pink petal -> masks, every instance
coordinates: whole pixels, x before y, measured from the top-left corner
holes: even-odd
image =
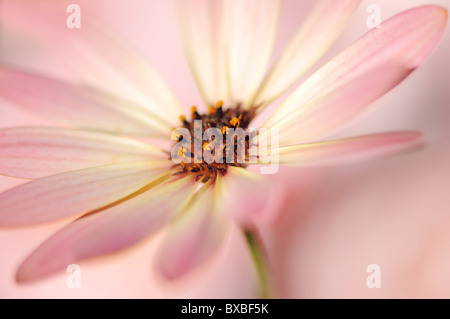
[[[236,103],[240,102],[249,107],[250,99],[254,97],[263,78],[270,58],[278,29],[278,25],[282,4],[281,0],[230,0],[222,2],[222,49],[226,54],[225,58],[227,62],[228,80],[230,88],[230,99],[231,103]]]
[[[406,11],[382,23],[382,28],[374,28],[333,59],[320,69],[301,85],[279,108],[270,120],[271,124],[282,120],[306,104],[377,70],[389,66],[396,70],[402,69],[411,70],[419,66],[431,53],[440,40],[445,29],[447,18],[447,12],[444,8],[430,5],[420,7]]]
[[[281,4],[280,0],[252,0],[246,1],[232,0],[228,1],[206,0],[177,0],[177,9],[181,38],[185,53],[198,86],[206,105],[215,104],[217,100],[229,100],[229,102],[245,102],[255,95],[257,89],[263,77],[272,49],[276,33]]]
[[[176,10],[180,35],[184,51],[193,75],[204,101],[206,105],[214,105],[219,100],[223,100],[228,91],[226,80],[225,63],[223,49],[221,46],[221,22],[220,18],[221,12],[221,2],[217,0],[176,0]]]
[[[101,130],[118,133],[152,136],[168,137],[172,127],[156,116],[129,101],[121,99],[114,95],[84,87],[76,86],[49,78],[0,66],[0,96],[23,108],[61,124],[95,130]]]
[[[298,144],[315,141],[341,128],[355,119],[368,109],[369,105],[399,83],[414,70],[401,66],[382,66],[370,73],[364,74],[356,79],[345,84],[303,106],[273,126],[279,129],[279,141],[280,145]]]
[[[269,103],[285,92],[311,68],[331,46],[341,34],[361,2],[360,0],[323,0],[318,2],[314,8],[290,42],[277,60],[274,66],[270,71],[254,105]]]
[[[214,203],[214,195],[212,189],[198,195],[196,199],[181,214],[174,222],[171,226],[167,235],[164,239],[159,248],[157,255],[157,267],[164,277],[170,280],[173,280],[185,275],[209,259],[218,249],[226,235],[230,225],[225,215],[220,213],[214,205],[220,205],[220,203]]]
[[[66,10],[68,4],[57,1],[49,3],[38,1],[9,1],[2,4],[2,21],[5,28],[11,29],[14,33],[25,34],[31,38],[35,37],[40,40],[32,43],[33,49],[50,53],[53,60],[62,65],[72,73],[77,74],[82,83],[107,91],[141,106],[154,115],[159,115],[171,121],[171,125],[178,124],[178,116],[183,113],[178,102],[162,78],[153,68],[144,57],[132,50],[130,46],[116,36],[117,33],[98,24],[98,19],[89,15],[89,5],[82,6],[82,24],[80,29],[71,29],[66,26],[67,15]]]
[[[51,128],[26,127],[28,128],[13,128],[0,130],[0,174],[25,178],[38,178],[67,171],[117,163],[162,159],[167,159],[167,154],[155,147],[131,139],[118,137],[111,135],[75,130]]]
[[[122,250],[140,241],[153,233],[170,220],[178,207],[191,191],[191,183],[186,179],[159,186],[119,205],[96,214],[87,215],[71,223],[56,233],[37,248],[22,264],[17,273],[17,281],[21,282],[39,279],[64,269],[69,265],[93,257]]]
[[[279,155],[280,163],[295,166],[336,164],[353,162],[359,160],[382,157],[409,150],[420,145],[421,139],[421,134],[416,132],[396,132],[392,133],[386,133],[363,136],[308,144],[279,147]]]
[[[230,214],[235,221],[244,228],[251,229],[256,226],[269,225],[277,219],[283,198],[283,187],[273,179],[268,176],[264,176],[244,169],[230,167],[226,176],[222,179],[221,190],[221,206],[226,207],[226,212]]]
[[[122,199],[138,190],[151,182],[164,171],[168,170],[172,163],[166,160],[163,164],[156,162],[122,163],[74,171],[46,177],[15,187],[0,194],[0,226],[24,226],[82,214],[108,205]]]

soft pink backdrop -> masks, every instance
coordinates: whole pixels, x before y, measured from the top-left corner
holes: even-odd
[[[263,232],[272,262],[275,284],[280,296],[293,298],[304,297],[450,297],[450,232],[450,207],[447,196],[450,183],[450,125],[450,63],[448,59],[450,48],[450,36],[447,32],[440,46],[427,62],[403,83],[375,104],[379,107],[338,135],[345,136],[392,130],[419,130],[425,133],[427,145],[422,151],[375,162],[325,169],[281,169],[279,176],[286,184],[288,200],[287,210],[280,221]],[[184,280],[168,284],[153,271],[152,258],[160,238],[156,236],[125,252],[80,264],[82,272],[81,289],[67,289],[65,273],[35,284],[17,285],[14,281],[14,270],[33,248],[65,223],[57,222],[42,226],[0,231],[0,298],[176,298],[183,297],[206,298],[247,298],[255,296],[255,276],[243,239],[237,231],[212,261]],[[199,104],[200,99],[178,43],[170,1],[129,1],[79,0],[66,3],[79,3],[82,9],[89,7],[106,23],[144,53],[173,89],[180,100],[186,105]],[[380,4],[383,19],[408,8],[430,2],[421,0],[364,1],[342,37],[323,60],[328,59],[366,31],[367,4]],[[2,37],[0,58],[50,71],[55,74],[63,73],[63,68],[52,66],[45,53],[4,45],[7,39]],[[284,7],[279,36],[275,52],[279,52],[306,14],[313,1],[289,0]],[[46,123],[0,102],[0,127]],[[366,285],[368,264],[381,265],[381,289],[368,289]],[[6,189],[24,181],[0,176],[0,189]],[[433,1],[447,7],[448,0]]]

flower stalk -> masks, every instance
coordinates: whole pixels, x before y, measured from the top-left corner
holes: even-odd
[[[258,233],[254,230],[250,230],[246,229],[244,232],[245,237],[251,253],[252,258],[256,271],[260,288],[260,298],[267,299],[271,298],[270,288],[268,276],[267,265],[267,259],[262,242]]]

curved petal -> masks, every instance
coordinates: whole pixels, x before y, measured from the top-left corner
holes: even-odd
[[[163,163],[157,162],[145,162],[116,164],[92,168],[54,175],[35,180],[15,187],[0,194],[0,226],[4,227],[29,225],[82,214],[94,210],[99,209],[118,201],[139,190],[156,179],[173,164],[167,160]]]
[[[278,29],[278,25],[282,4],[280,0],[231,0],[227,1],[223,1],[222,16],[222,42],[223,50],[226,54],[225,58],[227,69],[227,74],[230,91],[230,103],[243,103],[245,107],[250,107],[251,100],[255,95],[258,88],[265,74],[272,51]]]
[[[161,150],[148,144],[129,139],[103,134],[78,130],[36,127],[26,127],[22,128],[0,129],[0,174],[25,178],[38,178],[68,171],[110,164],[151,160],[162,160],[167,159],[168,155]]]
[[[298,144],[315,141],[341,128],[356,118],[369,108],[370,104],[379,98],[406,78],[413,70],[402,66],[395,65],[380,67],[357,78],[314,100],[298,109],[275,124],[271,124],[271,118],[266,125],[271,125],[279,130],[279,145]]]
[[[63,65],[77,75],[81,82],[101,89],[119,96],[123,100],[127,100],[140,105],[155,116],[160,116],[173,125],[177,124],[178,116],[183,113],[178,102],[162,78],[145,59],[103,26],[97,25],[95,17],[89,16],[89,9],[83,10],[82,28],[74,29],[66,27],[66,4],[55,1],[49,3],[34,1],[10,1],[2,4],[3,19],[4,27],[26,34],[30,37],[37,37],[40,41],[32,44],[45,52],[51,52],[52,58]]]
[[[250,229],[258,225],[266,225],[271,223],[276,220],[283,197],[282,185],[267,176],[261,175],[242,168],[229,167],[229,171],[225,177],[221,179],[220,191],[221,193],[221,206],[226,207],[226,212],[230,214],[232,218],[245,229]]]
[[[76,86],[49,78],[21,71],[0,65],[0,96],[27,110],[62,124],[81,128],[127,134],[166,137],[170,136],[171,126],[145,110],[129,101],[120,99],[116,96],[84,87]]]
[[[221,1],[217,0],[176,0],[176,10],[179,29],[182,45],[195,80],[206,105],[215,105],[218,100],[224,100],[227,95],[226,75],[225,68],[223,51],[221,45],[221,37],[219,36],[221,32],[220,16],[221,12]]]
[[[174,213],[192,190],[189,179],[185,179],[161,185],[119,205],[96,214],[87,215],[71,223],[50,237],[28,256],[18,269],[16,279],[20,282],[39,279],[65,269],[69,265],[93,257],[119,251],[139,242],[159,229],[172,218]]]
[[[440,40],[445,29],[447,18],[447,12],[444,8],[430,5],[420,7],[403,12],[382,23],[382,28],[374,28],[334,58],[315,73],[298,88],[274,113],[270,119],[270,123],[275,123],[290,115],[303,105],[330,93],[330,92],[374,71],[378,68],[389,66],[397,68],[412,69],[416,68],[428,57]]]
[[[215,201],[213,190],[209,189],[205,191],[200,190],[194,199],[173,223],[170,228],[168,233],[161,244],[156,256],[157,268],[166,279],[174,280],[188,273],[210,258],[213,254],[217,250],[224,239],[229,229],[229,221],[224,214],[221,214],[216,205],[221,205]]]
[[[262,86],[255,101],[254,105],[268,104],[286,91],[310,69],[315,64],[337,39],[341,34],[361,2],[361,0],[344,0],[340,1],[330,0],[319,1],[295,35],[284,50],[269,73]]]
[[[416,132],[395,132],[393,133],[384,133],[322,142],[307,144],[286,146],[278,148],[280,164],[295,166],[324,165],[346,163],[373,158],[382,157],[409,150],[420,145],[421,139],[421,134]]]

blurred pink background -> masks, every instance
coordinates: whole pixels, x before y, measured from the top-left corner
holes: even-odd
[[[277,223],[263,233],[272,265],[274,286],[280,298],[450,298],[450,208],[448,192],[450,185],[450,60],[450,35],[447,31],[443,41],[426,63],[395,89],[375,103],[375,109],[359,121],[340,132],[338,136],[348,136],[395,130],[418,130],[425,134],[427,146],[419,152],[357,165],[309,169],[281,169],[278,177],[285,183],[287,195],[286,211]],[[14,282],[14,273],[21,261],[41,242],[67,222],[54,223],[20,229],[0,229],[0,298],[255,298],[256,278],[244,239],[237,230],[213,260],[187,278],[175,283],[167,283],[153,271],[153,256],[161,235],[150,238],[137,246],[118,254],[81,263],[81,288],[67,289],[66,279],[69,274],[64,273],[37,283],[18,285]],[[63,9],[70,3],[76,3],[90,11],[144,54],[170,85],[184,105],[202,104],[181,50],[175,27],[171,1],[121,0],[73,0],[59,3]],[[369,4],[379,4],[383,20],[403,10],[430,2],[424,0],[364,1],[342,36],[322,61],[326,61],[368,30],[366,9]],[[55,65],[48,53],[26,49],[10,41],[18,36],[1,33],[0,38],[0,61],[5,61],[64,76],[64,67]],[[315,1],[288,0],[284,5],[275,54],[279,53]],[[5,102],[0,100],[0,127],[45,124],[43,120],[21,112]],[[368,289],[366,267],[377,263],[381,268],[381,288]],[[0,176],[0,191],[25,181]],[[10,0],[0,0],[0,16],[6,14],[5,6]],[[450,5],[447,0],[435,0],[433,4]]]

